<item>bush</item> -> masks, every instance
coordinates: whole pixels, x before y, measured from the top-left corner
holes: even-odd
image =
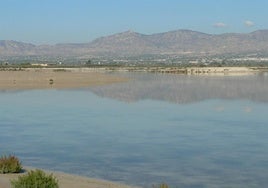
[[[165,183],[163,183],[159,185],[159,188],[169,188],[169,186]]]
[[[12,188],[57,188],[59,187],[58,182],[58,181],[52,174],[48,175],[46,175],[43,171],[39,170],[34,170],[36,171],[31,171],[26,174],[27,175],[20,176],[19,175],[18,180],[11,180],[11,184]]]
[[[156,188],[169,188],[168,184],[164,183],[162,183],[158,185],[154,185],[151,187]]]
[[[20,162],[18,158],[12,155],[8,155],[10,156],[2,156],[0,159],[0,173],[4,174],[7,173],[19,173],[22,169],[21,163]]]

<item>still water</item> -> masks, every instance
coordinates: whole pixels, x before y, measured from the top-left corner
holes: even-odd
[[[130,78],[130,82],[75,90],[44,90],[22,91],[0,91],[0,154],[16,154],[22,161],[23,165],[93,177],[146,187],[150,187],[154,184],[165,182],[175,187],[192,188],[233,187],[242,188],[267,187],[268,181],[268,75],[264,74],[258,75],[234,77],[230,76],[216,77],[148,74],[124,74]]]

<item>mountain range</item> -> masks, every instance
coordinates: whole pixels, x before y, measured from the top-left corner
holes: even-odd
[[[0,57],[27,56],[74,57],[90,57],[94,56],[101,57],[126,57],[148,55],[157,55],[161,54],[166,55],[185,55],[204,56],[230,54],[240,54],[261,53],[268,54],[268,30],[259,30],[249,33],[236,33],[214,34],[209,34],[188,30],[177,30],[167,32],[148,35],[137,33],[132,31],[128,31],[95,39],[91,42],[87,43],[76,43],[72,44],[68,43],[64,44],[48,45],[36,45],[28,43],[6,40],[0,40]]]

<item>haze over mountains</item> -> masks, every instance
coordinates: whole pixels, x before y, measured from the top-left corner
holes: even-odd
[[[0,56],[4,57],[21,56],[45,56],[82,57],[80,58],[91,56],[125,57],[147,55],[157,55],[161,54],[166,55],[187,55],[202,56],[230,54],[242,54],[259,53],[268,54],[268,30],[260,30],[246,34],[238,33],[229,33],[216,35],[214,34],[209,34],[188,30],[178,30],[174,31],[147,35],[129,31],[99,38],[89,43],[66,44],[46,45],[37,45],[14,41],[0,40]]]

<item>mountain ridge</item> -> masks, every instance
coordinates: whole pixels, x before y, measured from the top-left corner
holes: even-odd
[[[138,33],[130,30],[123,32],[101,37],[87,43],[64,43],[52,45],[36,45],[29,43],[20,42],[12,40],[0,40],[0,56],[10,57],[15,56],[55,56],[72,57],[95,56],[102,56],[123,57],[145,55],[167,54],[182,55],[215,55],[264,52],[268,54],[268,30],[258,30],[248,33],[234,33],[212,34],[202,33],[202,32],[183,29],[184,30],[175,30],[161,33],[147,34]]]

